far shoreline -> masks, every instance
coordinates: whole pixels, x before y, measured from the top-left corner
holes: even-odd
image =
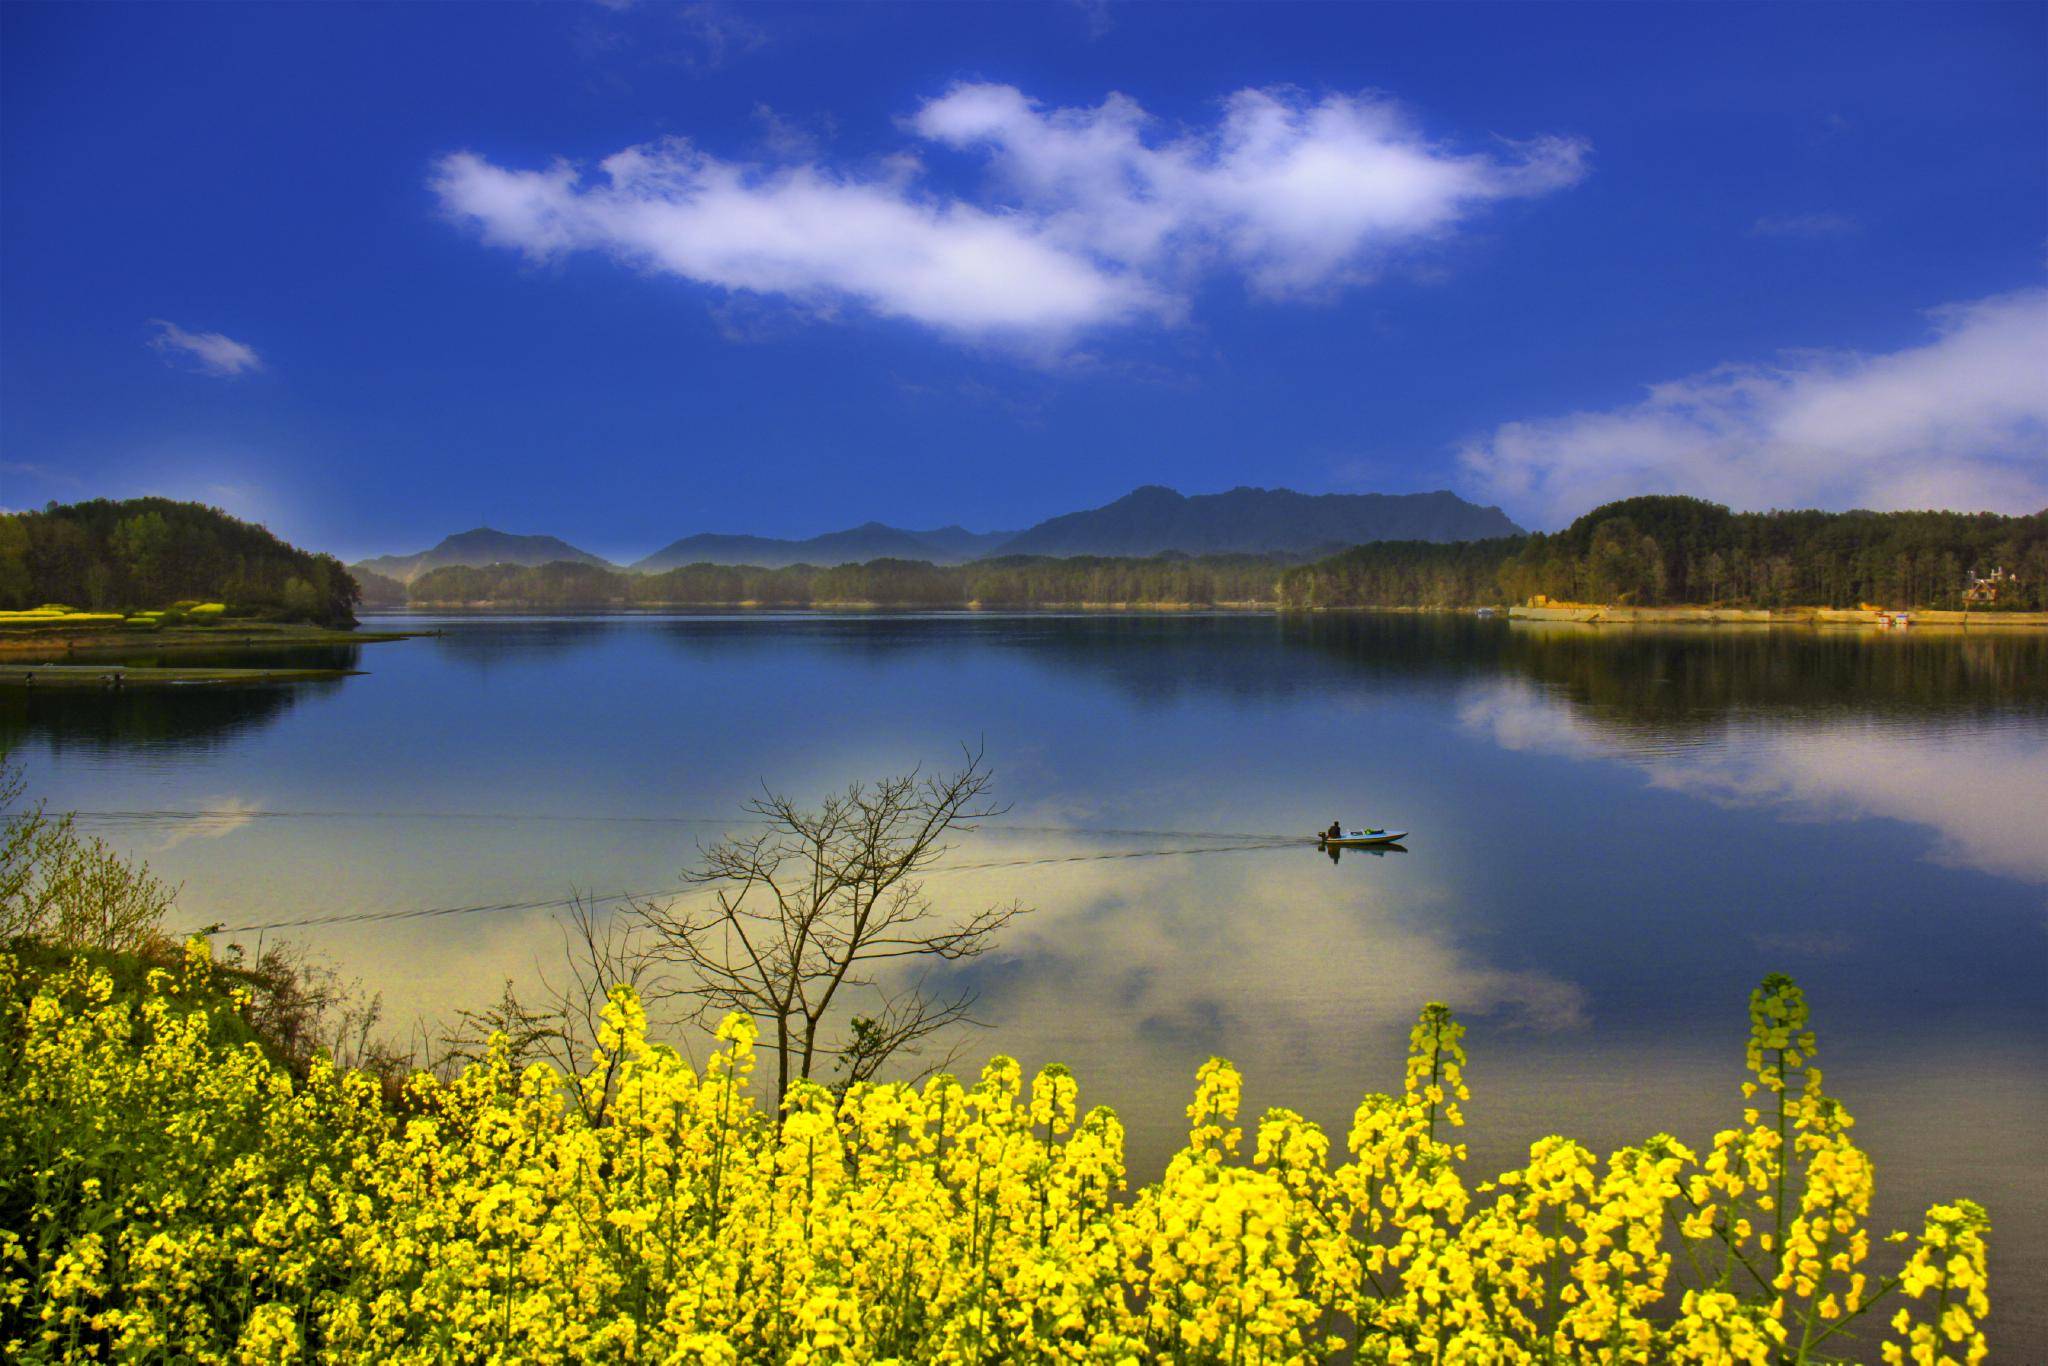
[[[1021,615],[1064,613],[1111,615],[1308,615],[1357,614],[1473,616],[1528,623],[1647,627],[1673,625],[1829,628],[1984,630],[2048,630],[2048,612],[1798,607],[1761,609],[1682,605],[1656,607],[1586,604],[1536,606],[1504,605],[1291,604],[1268,601],[1170,602],[1054,602],[1010,604],[975,601],[945,604],[853,600],[782,603],[748,600],[715,602],[550,604],[511,600],[363,605],[365,615],[394,617],[438,613],[496,613],[660,615],[714,612],[767,613],[899,613]]]

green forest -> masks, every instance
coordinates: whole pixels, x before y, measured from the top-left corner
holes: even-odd
[[[294,548],[264,528],[203,505],[154,497],[125,500],[95,500],[0,516],[0,610],[18,610],[54,603],[98,612],[159,608],[185,600],[221,601],[231,613],[336,626],[352,625],[359,588],[339,559]]]
[[[386,600],[441,604],[486,602],[556,607],[856,603],[914,607],[1031,607],[1090,604],[1257,605],[1293,608],[1458,607],[1524,602],[1537,594],[1564,601],[1650,606],[1675,604],[1770,608],[1794,606],[1960,608],[1973,577],[2003,570],[1995,599],[1970,604],[1981,610],[2048,610],[2048,515],[1791,511],[1742,514],[1696,498],[1659,496],[1609,503],[1556,533],[1463,542],[1376,541],[1312,563],[1284,556],[1161,556],[1141,559],[1012,557],[947,567],[896,559],[827,568],[800,565],[774,570],[698,564],[647,576],[565,561],[543,566],[442,567],[405,586],[387,580]]]
[[[1694,497],[1657,496],[1630,499],[1600,507],[1559,532],[1460,544],[1373,543],[1282,574],[1279,597],[1284,606],[1461,605],[1525,601],[1538,594],[1562,601],[1649,606],[1678,604],[1765,608],[1804,606],[1853,607],[1865,602],[1900,608],[1960,609],[1973,577],[2004,570],[1995,601],[1970,604],[1982,610],[2048,610],[2048,511],[2021,517],[1943,512],[1787,511],[1742,514]]]
[[[797,608],[819,603],[869,603],[902,607],[956,608],[968,606],[1015,607],[1092,604],[1272,604],[1279,575],[1299,557],[1169,555],[1149,558],[1003,558],[944,568],[920,561],[885,559],[827,568],[801,565],[772,569],[701,564],[645,575],[568,562],[538,566],[442,567],[422,575],[410,585],[409,600],[416,603],[493,602],[555,607],[753,604]]]

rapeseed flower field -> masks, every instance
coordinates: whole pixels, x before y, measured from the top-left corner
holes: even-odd
[[[1822,1091],[1803,996],[1789,979],[1769,977],[1753,996],[1744,1113],[1700,1153],[1665,1134],[1602,1159],[1563,1136],[1536,1142],[1524,1167],[1472,1184],[1464,1168],[1462,1027],[1441,1004],[1422,1010],[1399,1091],[1364,1096],[1342,1143],[1290,1110],[1269,1110],[1247,1134],[1237,1069],[1217,1058],[1196,1075],[1187,1140],[1158,1181],[1128,1189],[1121,1124],[1058,1065],[1029,1078],[999,1056],[971,1083],[795,1085],[778,1116],[752,1099],[754,1024],[734,1015],[702,1070],[650,1037],[640,1002],[623,988],[611,995],[597,1049],[580,1076],[513,1066],[504,1039],[450,1080],[416,1074],[399,1092],[321,1059],[298,1080],[274,1064],[237,1017],[245,1007],[199,941],[133,991],[85,959],[42,973],[0,954],[0,1349],[13,1361],[233,1362],[1118,1363],[1959,1362],[1985,1358],[1987,1217],[1968,1200],[1932,1207],[1920,1232],[1893,1249],[1866,1228],[1873,1174],[1842,1104]]]

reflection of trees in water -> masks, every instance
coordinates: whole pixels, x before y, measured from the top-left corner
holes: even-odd
[[[428,639],[404,643],[404,649],[427,649],[462,664],[483,668],[504,664],[526,663],[567,654],[594,644],[621,627],[617,619],[600,616],[523,619],[514,617],[494,618],[481,614],[466,618],[442,634]],[[407,627],[431,628],[432,621],[407,622]]]
[[[1286,615],[1025,615],[729,617],[664,621],[662,641],[700,663],[770,651],[804,653],[820,648],[881,664],[914,665],[918,659],[994,650],[1061,675],[1102,680],[1139,706],[1166,705],[1193,694],[1251,702],[1387,688],[1411,689],[1519,678],[1557,689],[1581,711],[1634,726],[1683,727],[1716,723],[1735,713],[1793,716],[1839,713],[1965,716],[1995,712],[2048,712],[2048,634],[1888,636],[1862,631],[1772,631],[1741,628],[1602,628],[1513,625],[1460,614],[1328,614]]]
[[[1053,673],[1096,677],[1140,706],[1168,706],[1191,694],[1221,696],[1240,703],[1290,695],[1301,691],[1307,678],[1287,675],[1291,653],[1283,639],[1283,622],[1270,616],[1175,616],[1012,619],[992,641],[1006,652]]]
[[[1055,628],[1004,642],[1055,668],[1104,675],[1140,702],[1168,702],[1186,693],[1216,693],[1238,701],[1282,700],[1364,686],[1414,688],[1488,669],[1498,652],[1498,630],[1491,623],[1450,615],[1252,616],[1097,618],[1048,623]]]
[[[1281,637],[1281,622],[1269,614],[1231,616],[1107,614],[1084,616],[961,613],[916,616],[792,615],[770,620],[735,618],[673,620],[663,623],[663,641],[697,663],[712,665],[739,655],[756,660],[777,651],[803,657],[817,651],[876,668],[911,668],[937,660],[1017,659],[1065,677],[1102,679],[1139,704],[1165,704],[1189,692],[1251,697],[1292,694],[1300,680],[1279,677],[1290,654]]]
[[[736,656],[759,658],[774,652],[805,652],[822,647],[857,657],[883,661],[907,654],[949,649],[974,648],[986,644],[980,637],[984,621],[964,615],[872,616],[765,610],[756,615],[745,612],[670,615],[659,619],[660,643],[696,663],[713,663]]]
[[[272,723],[311,693],[328,693],[348,682],[341,679],[282,685],[113,690],[73,688],[0,688],[0,747],[9,748],[29,740],[45,743],[59,756],[70,748],[124,752],[147,748],[208,749],[224,746],[239,736]]]
[[[962,657],[993,651],[1060,675],[1103,680],[1140,705],[1165,705],[1187,695],[1222,695],[1236,700],[1285,699],[1306,691],[1324,693],[1367,675],[1412,686],[1418,674],[1466,674],[1497,653],[1500,630],[1492,623],[1454,616],[1278,617],[1271,614],[986,614],[909,616],[789,616],[772,621],[725,618],[665,622],[664,641],[698,661],[710,663],[735,652],[827,648],[840,655],[881,665],[914,664],[920,659]]]
[[[1717,724],[1735,715],[1790,719],[1849,715],[1961,719],[1998,713],[2048,715],[2048,636],[2032,632],[1970,635],[1891,636],[1859,631],[1791,632],[1718,628],[1664,630],[1520,627],[1508,630],[1501,671],[1554,687],[1590,719],[1663,729]]]
[[[822,653],[888,670],[978,657],[1017,660],[1060,677],[1096,680],[1143,708],[1206,695],[1246,704],[1522,679],[1552,690],[1587,720],[1637,730],[1682,731],[1719,724],[1732,716],[1800,718],[1839,715],[1964,718],[1999,713],[2048,716],[2048,633],[1882,635],[1860,631],[1773,631],[1738,628],[1598,628],[1512,624],[1459,614],[735,615],[466,619],[443,635],[388,648],[427,651],[479,668],[549,660],[630,634],[703,667],[786,656],[792,667],[807,667]],[[92,744],[209,743],[272,721],[292,706],[300,689],[325,685],[229,690],[0,692],[0,741],[36,737]],[[359,646],[240,652],[141,652],[121,663],[199,666],[358,667]],[[645,651],[619,667],[652,663]]]
[[[50,655],[49,662],[118,665],[125,667],[325,669],[352,670],[359,668],[363,647],[356,645],[310,645],[266,646],[211,649],[176,648],[151,650],[146,648],[85,656]]]
[[[1133,618],[1005,622],[993,642],[1060,670],[1106,678],[1140,703],[1167,702],[1191,690],[1251,700],[1379,687],[1410,689],[1511,678],[1545,685],[1593,716],[1636,726],[1677,727],[1716,724],[1735,714],[1790,717],[1843,714],[1962,717],[1995,713],[2048,714],[2048,635],[2032,632],[1899,636],[1860,631],[1772,631],[1741,628],[1656,629],[1523,626],[1453,614],[1332,614],[1277,617]]]

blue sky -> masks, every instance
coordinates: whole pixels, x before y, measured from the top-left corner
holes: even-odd
[[[1247,483],[1322,492],[1451,488],[1543,527],[1632,491],[1695,491],[1740,505],[2042,507],[2048,490],[2048,8],[2040,5],[681,6],[637,4],[0,6],[0,505],[151,492],[209,500],[339,554],[413,549],[482,522],[631,556],[698,529],[802,536],[876,517],[904,525],[1020,526],[1155,482],[1198,493]]]

